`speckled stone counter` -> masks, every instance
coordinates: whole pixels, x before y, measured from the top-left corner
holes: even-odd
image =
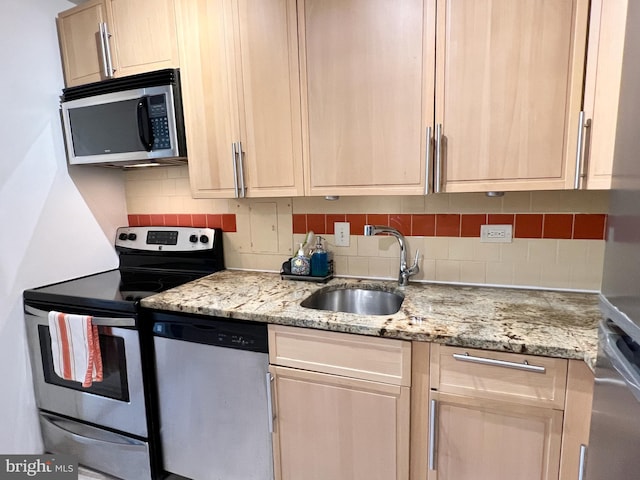
[[[147,308],[240,319],[400,339],[433,342],[491,350],[506,351],[572,359],[584,359],[593,369],[597,352],[597,324],[600,318],[597,294],[434,284],[416,284],[400,287],[394,282],[336,278],[325,284],[281,279],[278,274],[226,270],[141,300],[142,306]],[[303,308],[299,303],[320,288],[337,288],[345,285],[352,287],[364,286],[401,293],[405,297],[399,312],[391,315],[361,315]]]

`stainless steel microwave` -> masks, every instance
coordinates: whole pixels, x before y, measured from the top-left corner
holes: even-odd
[[[65,89],[61,98],[61,113],[68,160],[70,164],[90,164],[120,167],[186,163],[186,146],[179,73],[176,68],[99,82]]]

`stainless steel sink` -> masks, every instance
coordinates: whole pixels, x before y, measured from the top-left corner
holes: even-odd
[[[365,287],[350,287],[327,287],[317,291],[302,301],[301,306],[307,308],[365,315],[389,315],[398,312],[404,299],[403,294],[377,289],[373,289]]]

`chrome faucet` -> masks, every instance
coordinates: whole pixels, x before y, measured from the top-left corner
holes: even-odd
[[[411,267],[407,267],[407,245],[404,236],[397,230],[389,226],[371,225],[368,224],[364,226],[364,236],[371,236],[383,233],[391,234],[398,240],[400,247],[400,266],[398,280],[399,286],[404,286],[408,285],[409,277],[418,273],[419,271],[418,261],[419,255],[419,250],[416,251],[414,263]]]

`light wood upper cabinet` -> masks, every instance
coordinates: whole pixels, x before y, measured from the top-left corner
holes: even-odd
[[[99,81],[105,78],[102,60],[101,42],[99,32],[99,25],[107,20],[106,5],[103,0],[90,0],[90,1],[59,14],[57,20],[60,45],[66,87]]]
[[[76,7],[60,13],[57,19],[65,81],[67,87],[99,81],[111,77],[105,66],[108,58],[113,68],[113,77],[119,77],[179,66],[173,0],[91,0]],[[104,48],[101,41],[100,23],[105,23],[110,36]]]
[[[409,427],[411,370],[411,343],[403,341],[289,327],[269,325],[270,370],[274,378],[273,400],[275,421],[274,432],[274,467],[276,480],[407,480],[409,475]]]
[[[305,151],[307,195],[404,194],[423,194],[425,190],[425,132],[433,118],[433,72],[434,37],[433,24],[427,19],[434,18],[436,6],[422,0],[300,0],[298,15],[301,48],[301,65]]]
[[[585,120],[590,121],[590,125],[586,128],[583,172],[587,179],[581,184],[584,189],[607,189],[611,187],[611,183],[620,89],[628,0],[592,0],[584,102]]]
[[[506,190],[572,189],[575,173],[579,113],[581,108],[589,0],[473,0],[438,0],[435,120],[442,128],[443,188],[448,192]]]
[[[183,94],[191,185],[193,197],[291,196],[303,194],[299,77],[295,0],[176,0]]]
[[[174,5],[174,0],[106,0],[110,6],[111,20],[111,31],[117,63],[117,76],[125,76],[167,68],[174,68],[179,66]]]

